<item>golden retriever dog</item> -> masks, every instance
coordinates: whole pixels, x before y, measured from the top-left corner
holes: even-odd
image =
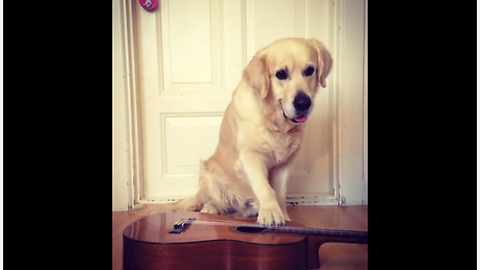
[[[258,51],[243,72],[242,78],[232,95],[232,99],[226,110],[221,124],[218,144],[212,156],[206,160],[200,162],[198,192],[192,197],[173,204],[169,210],[184,211],[196,211],[215,214],[230,214],[235,213],[245,216],[257,216],[258,224],[280,226],[290,219],[286,210],[287,181],[295,158],[299,151],[305,126],[314,105],[315,96],[320,86],[326,87],[326,78],[332,68],[332,59],[329,52],[322,43],[314,39],[292,38],[281,39]]]

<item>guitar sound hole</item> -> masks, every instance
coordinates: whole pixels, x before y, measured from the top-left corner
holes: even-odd
[[[258,227],[254,227],[240,226],[236,228],[237,231],[245,233],[261,233],[267,228]]]

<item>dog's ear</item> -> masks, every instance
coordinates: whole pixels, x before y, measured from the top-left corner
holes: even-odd
[[[316,49],[317,51],[318,61],[318,65],[317,76],[318,82],[324,89],[326,86],[326,78],[328,75],[332,67],[333,61],[333,60],[330,53],[325,47],[323,43],[315,39],[311,39],[311,41]]]
[[[252,88],[256,90],[262,99],[266,97],[268,93],[270,85],[270,78],[266,61],[266,56],[263,52],[258,52],[251,60],[243,72],[243,78]]]

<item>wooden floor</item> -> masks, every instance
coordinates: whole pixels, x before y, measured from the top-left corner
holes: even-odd
[[[308,227],[329,228],[351,230],[368,230],[368,206],[296,206],[287,208],[291,219]],[[319,251],[321,270],[353,270],[368,269],[368,245],[336,243],[327,243],[322,245]],[[140,218],[151,209],[147,208],[132,212],[112,212],[112,223],[113,228],[112,233],[112,254],[113,270],[119,270],[123,269],[122,264],[122,233],[125,227],[134,221]]]

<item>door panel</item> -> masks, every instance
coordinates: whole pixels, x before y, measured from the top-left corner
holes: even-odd
[[[233,90],[240,77],[242,57],[241,36],[232,35],[229,31],[239,31],[241,22],[239,14],[232,14],[232,10],[240,11],[239,4],[228,0],[228,6],[218,0],[176,0],[172,1],[161,1],[159,10],[152,14],[136,8],[137,28],[138,57],[140,72],[140,92],[142,121],[143,155],[143,177],[139,191],[141,200],[159,200],[183,197],[195,192],[199,160],[208,158],[212,154],[217,142],[219,129],[223,113],[229,101]]]

